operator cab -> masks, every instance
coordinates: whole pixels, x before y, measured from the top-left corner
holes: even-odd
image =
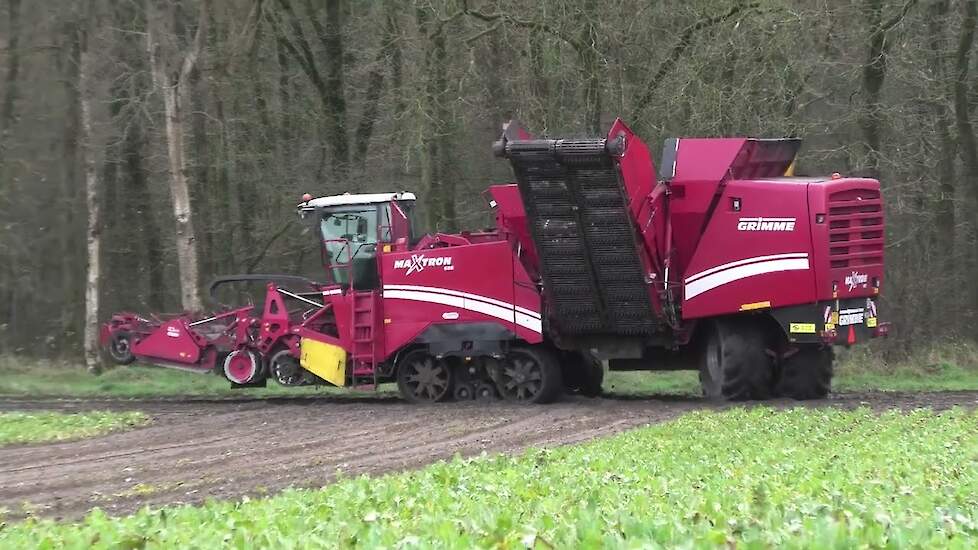
[[[323,265],[326,269],[329,282],[345,286],[351,285],[358,290],[367,290],[379,288],[379,276],[376,258],[378,245],[405,246],[413,239],[413,215],[416,197],[413,193],[346,194],[314,198],[307,194],[298,206],[300,217],[311,222],[315,226],[320,245]]]

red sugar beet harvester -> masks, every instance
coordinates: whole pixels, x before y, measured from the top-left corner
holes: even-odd
[[[221,372],[234,386],[263,386],[270,377],[282,385],[374,386],[395,381],[405,399],[415,402],[501,398],[532,403],[547,403],[565,392],[600,394],[605,365],[611,370],[699,370],[704,395],[716,399],[822,398],[830,391],[834,345],[852,345],[887,333],[889,325],[878,320],[877,305],[883,277],[884,214],[879,182],[861,177],[791,177],[799,140],[738,138],[666,140],[657,174],[647,145],[619,120],[600,139],[536,139],[511,122],[493,148],[496,155],[511,162],[516,183],[489,186],[485,196],[496,217],[494,229],[417,235],[412,220],[416,197],[410,193],[347,194],[314,198],[306,194],[298,207],[299,216],[313,228],[324,269],[319,281],[291,275],[243,275],[218,278],[211,286],[212,295],[226,284],[262,282],[267,287],[262,307],[227,308],[205,315],[144,316],[120,312],[101,328],[102,344],[116,363],[143,362],[201,372]]]

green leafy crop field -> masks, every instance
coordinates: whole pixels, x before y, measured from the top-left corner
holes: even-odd
[[[114,412],[95,411],[86,413],[69,414],[54,412],[0,412],[0,445],[41,442],[84,438],[141,425],[148,421],[148,417],[140,412]]]
[[[978,543],[978,413],[958,410],[937,414],[926,411],[876,413],[866,410],[738,408],[722,412],[696,412],[672,421],[576,446],[547,450],[532,450],[517,456],[487,456],[436,464],[415,472],[343,480],[320,490],[291,490],[269,498],[142,511],[127,517],[111,518],[97,511],[75,525],[36,519],[8,525],[0,531],[0,546],[7,547],[233,547],[450,547],[646,547],[650,546],[713,547],[735,544],[740,548],[975,547]]]

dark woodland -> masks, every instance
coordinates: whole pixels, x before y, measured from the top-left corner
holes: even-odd
[[[484,227],[492,222],[480,192],[489,184],[512,180],[508,164],[493,158],[491,148],[503,122],[513,118],[538,135],[600,136],[620,116],[657,151],[668,136],[803,137],[795,174],[869,175],[881,179],[887,207],[887,274],[881,308],[894,326],[886,352],[897,355],[952,339],[978,339],[978,53],[975,48],[978,0],[585,0],[0,0],[0,354],[80,358],[96,323],[117,310],[174,311],[208,306],[200,290],[212,276],[230,273],[308,273],[320,258],[294,214],[301,195],[404,190],[417,193],[426,231]]]

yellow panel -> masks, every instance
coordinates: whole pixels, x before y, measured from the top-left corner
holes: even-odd
[[[790,334],[791,333],[814,334],[816,331],[816,325],[813,323],[790,323],[789,330]]]
[[[741,311],[753,310],[767,308],[771,307],[771,301],[763,301],[761,302],[757,302],[753,303],[743,304],[739,307]]]
[[[877,318],[875,317],[868,317],[866,321],[866,323],[867,327],[872,328],[877,327]]]
[[[346,380],[346,351],[341,347],[307,338],[302,338],[300,345],[300,364],[304,368],[336,386],[344,387]]]

